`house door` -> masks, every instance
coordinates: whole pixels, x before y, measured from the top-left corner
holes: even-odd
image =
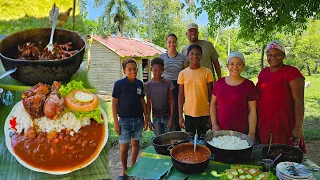
[[[143,76],[143,81],[144,83],[148,81],[150,76],[149,75],[150,71],[148,70],[150,69],[149,66],[149,60],[147,59],[142,59]]]

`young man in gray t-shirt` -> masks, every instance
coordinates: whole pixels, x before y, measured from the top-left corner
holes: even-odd
[[[153,78],[147,82],[146,81],[145,88],[145,93],[147,97],[147,116],[150,120],[151,108],[152,110],[152,121],[153,123],[149,125],[149,129],[154,130],[156,136],[164,133],[169,132],[169,128],[171,128],[172,124],[174,108],[174,104],[173,91],[174,87],[173,83],[169,80],[165,79],[161,76],[164,70],[164,61],[160,58],[155,58],[151,61],[151,65],[153,76]]]

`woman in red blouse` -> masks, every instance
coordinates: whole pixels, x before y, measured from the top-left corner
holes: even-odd
[[[275,143],[291,145],[299,145],[302,151],[306,152],[305,146],[303,138],[302,125],[304,114],[304,78],[300,71],[295,67],[283,64],[285,56],[285,50],[283,44],[279,41],[271,41],[267,47],[267,59],[270,66],[262,70],[259,75],[257,86],[259,94],[258,109],[258,127],[260,143],[265,144],[269,143],[270,134],[273,134],[272,143]]]
[[[255,141],[256,124],[257,120],[256,107],[258,96],[256,88],[253,82],[245,78],[240,75],[245,66],[245,60],[242,54],[238,52],[233,52],[228,56],[227,61],[227,67],[229,72],[229,76],[220,79],[214,84],[214,88],[212,92],[212,96],[210,106],[210,116],[212,124],[212,130],[231,130],[241,132],[247,134]]]

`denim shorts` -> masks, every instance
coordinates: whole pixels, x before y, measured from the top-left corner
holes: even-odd
[[[154,132],[156,136],[157,136],[164,133],[169,132],[168,124],[169,118],[168,114],[163,116],[153,116],[153,124],[155,128],[155,131]]]
[[[133,118],[119,118],[120,134],[119,139],[119,143],[122,144],[130,143],[131,139],[137,140],[140,140],[142,136],[142,132],[144,124],[144,119],[142,115],[141,117]]]

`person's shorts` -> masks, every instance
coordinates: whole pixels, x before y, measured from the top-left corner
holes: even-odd
[[[130,143],[131,139],[137,140],[140,140],[142,136],[142,132],[144,124],[144,120],[143,115],[142,117],[132,118],[119,118],[120,134],[119,139],[119,143],[122,144]]]
[[[202,134],[206,134],[207,125],[209,120],[209,116],[194,117],[186,115],[185,116],[185,124],[186,132],[192,132],[194,134],[196,131],[196,129],[199,136]]]
[[[155,131],[154,132],[156,136],[157,136],[164,133],[169,132],[168,123],[168,122],[170,118],[170,116],[169,115],[165,115],[163,116],[153,116],[153,124],[155,128]]]

